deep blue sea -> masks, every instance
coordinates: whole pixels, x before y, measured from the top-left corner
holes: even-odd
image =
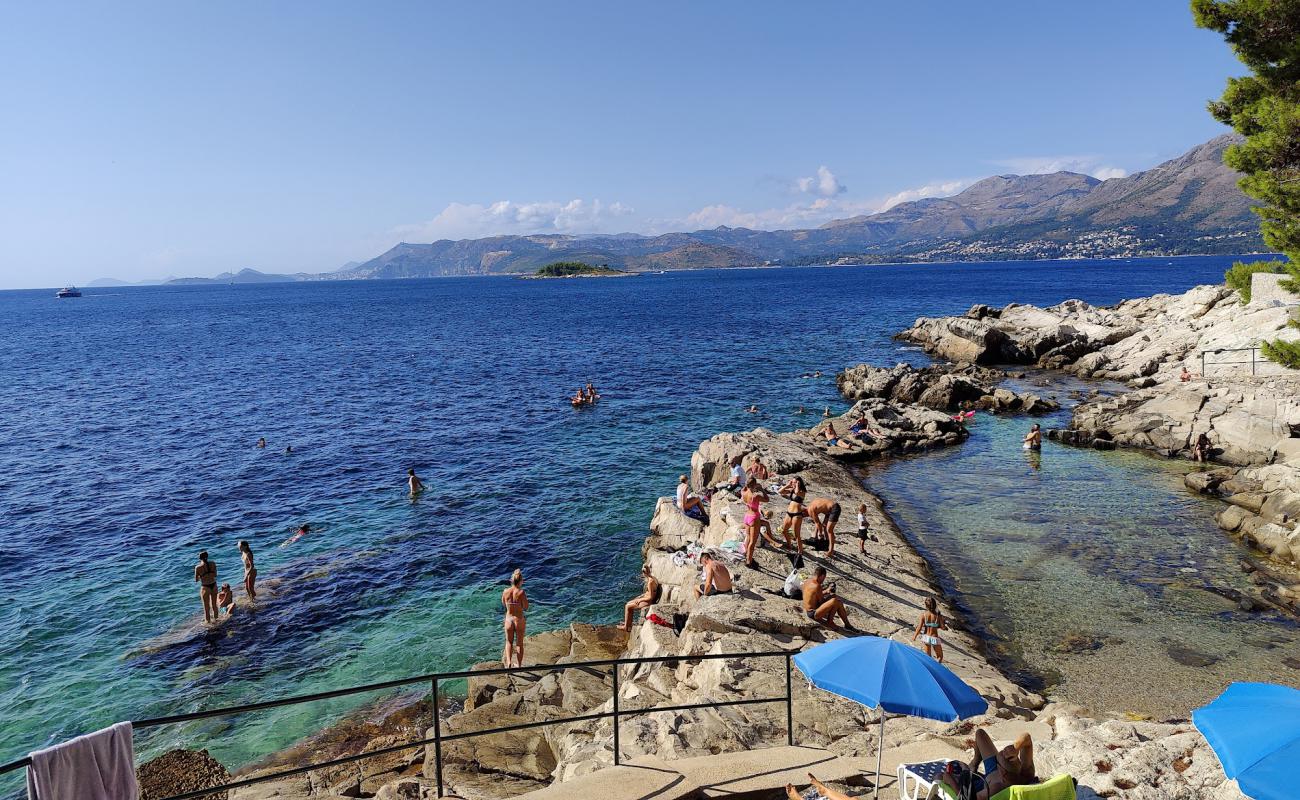
[[[499,592],[511,569],[522,567],[533,602],[530,632],[579,620],[613,623],[636,585],[641,546],[655,498],[669,493],[699,441],[723,430],[805,427],[796,407],[843,409],[832,376],[846,364],[923,359],[890,339],[917,316],[961,312],[974,303],[1054,303],[1074,296],[1098,304],[1220,280],[1231,258],[1201,258],[705,271],[608,280],[523,281],[503,278],[93,289],[77,300],[55,300],[52,291],[0,291],[0,760],[105,724],[467,666],[500,653]],[[238,737],[213,721],[141,738],[144,754],[174,743],[205,746],[235,766],[311,731],[347,705],[325,703],[317,709],[284,709],[241,721]],[[197,550],[209,550],[223,580],[239,586],[239,539],[252,544],[266,596],[258,609],[204,633],[192,572]],[[586,381],[595,381],[604,398],[596,407],[574,411],[565,398]],[[942,461],[945,483],[975,480],[956,450]],[[405,492],[405,469],[414,466],[429,488],[416,503]],[[943,525],[951,513],[924,516],[907,497],[909,526]],[[279,546],[305,521],[314,531],[291,546]]]

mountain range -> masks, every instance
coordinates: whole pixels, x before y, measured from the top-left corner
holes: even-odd
[[[1151,169],[1104,181],[1075,172],[989,176],[953,196],[901,203],[879,213],[831,221],[818,228],[768,231],[726,227],[649,236],[636,234],[594,235],[538,234],[400,244],[367,261],[324,274],[266,275],[251,269],[210,279],[173,279],[177,282],[249,282],[320,279],[400,278],[527,273],[553,261],[582,261],[635,271],[741,267],[773,264],[854,263],[1090,257],[1119,257],[1246,253],[1264,250],[1250,201],[1237,186],[1239,174],[1222,164],[1223,150],[1239,138],[1227,133]]]

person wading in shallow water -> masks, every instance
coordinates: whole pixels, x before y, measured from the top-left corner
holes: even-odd
[[[408,469],[408,487],[410,495],[414,497],[423,492],[425,487],[421,480],[416,474],[413,468]]]
[[[207,551],[201,551],[198,555],[199,561],[194,570],[194,580],[200,583],[200,595],[203,606],[205,621],[210,623],[219,617],[219,613],[216,600],[217,590],[217,567],[215,562],[209,560]]]
[[[1023,439],[1023,448],[1027,450],[1041,450],[1042,442],[1042,435],[1040,425],[1036,423],[1031,426],[1031,430],[1027,433]]]
[[[530,605],[523,587],[523,577],[520,569],[516,569],[512,574],[509,587],[503,591],[502,602],[505,609],[504,631],[505,643],[502,661],[505,667],[523,666],[524,652],[524,640],[526,633],[526,624],[525,613]]]

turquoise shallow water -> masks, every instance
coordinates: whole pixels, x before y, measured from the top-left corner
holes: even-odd
[[[1102,303],[1219,279],[1228,258],[1131,262],[1072,262],[718,271],[601,281],[455,280],[89,290],[80,300],[55,302],[51,292],[0,292],[0,529],[0,761],[115,720],[176,713],[467,666],[499,653],[499,591],[511,568],[524,567],[534,601],[531,630],[578,621],[612,622],[635,585],[639,551],[655,496],[668,493],[699,441],[721,430],[807,425],[795,407],[841,406],[831,376],[845,364],[923,359],[889,338],[919,315],[957,313],[976,302],[1056,302],[1071,296]],[[174,743],[205,746],[230,765],[247,763],[306,734],[351,706],[336,702],[148,733],[138,743],[146,756]],[[990,516],[1015,500],[1008,489],[987,496],[979,432],[972,443],[918,467],[956,493],[935,503],[899,475],[897,509],[920,530],[968,528],[962,510],[981,497]],[[197,549],[210,549],[225,581],[237,582],[237,540],[251,541],[268,595],[258,609],[210,633],[195,625],[198,603],[190,576]],[[1062,481],[1165,480],[1160,470],[1123,471],[1119,457],[1087,455],[1051,474]],[[597,408],[574,412],[563,399],[585,380],[595,380],[606,397]],[[406,467],[417,468],[431,489],[417,504],[404,497]],[[1222,547],[1223,539],[1209,522],[1189,530],[1198,548]],[[302,521],[316,532],[287,548],[278,547]],[[764,409],[757,419],[743,411],[751,401]]]
[[[884,498],[893,517],[934,563],[994,652],[1031,684],[1050,688],[1054,695],[1099,711],[1129,711],[1161,718],[1183,716],[1215,696],[1232,680],[1261,680],[1296,684],[1300,673],[1281,659],[1300,653],[1300,628],[1293,619],[1272,613],[1246,613],[1205,587],[1250,588],[1238,565],[1250,552],[1216,529],[1212,516],[1222,505],[1188,491],[1181,478],[1194,466],[1133,451],[1100,452],[1045,442],[1041,455],[1023,451],[1019,443],[1029,424],[1026,419],[979,414],[962,448],[894,461],[871,470],[866,483]],[[1092,386],[1052,376],[1055,390],[1068,405],[1072,389]],[[1043,420],[1044,428],[1068,424],[1068,410]],[[1098,648],[1068,648],[1065,640],[1073,634]]]

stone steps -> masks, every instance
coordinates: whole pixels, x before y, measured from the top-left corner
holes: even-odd
[[[807,784],[807,775],[810,771],[823,781],[855,782],[861,779],[862,767],[857,763],[820,748],[786,746],[666,761],[650,756],[636,758],[621,766],[608,768],[520,796],[514,800],[703,800],[710,797],[740,800],[750,797],[765,797],[789,783],[802,787]]]

